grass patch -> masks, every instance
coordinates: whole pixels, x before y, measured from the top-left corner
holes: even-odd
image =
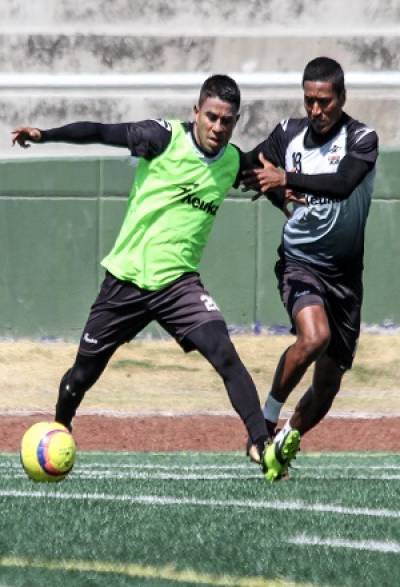
[[[129,359],[123,360],[118,360],[111,363],[110,366],[111,369],[130,369],[140,367],[138,368],[151,369],[156,369],[159,371],[179,371],[188,372],[199,371],[199,369],[194,367],[190,367],[183,365],[178,364],[174,365],[150,362],[151,361],[141,361]]]
[[[364,364],[354,364],[352,371],[352,378],[361,384],[369,384],[373,380],[386,376],[386,372],[385,369],[362,365]]]
[[[83,407],[107,409],[107,405],[113,409],[135,411],[164,409],[166,389],[183,398],[174,404],[176,411],[184,412],[190,403],[190,411],[221,410],[231,409],[222,381],[215,371],[199,353],[184,354],[173,339],[134,341],[121,347],[110,361],[109,366],[84,399]],[[0,355],[6,362],[0,362],[0,377],[7,389],[7,394],[3,394],[0,407],[4,410],[23,409],[53,410],[60,379],[74,361],[76,353],[76,344],[57,342],[39,342],[26,341],[0,342]],[[400,413],[400,395],[397,390],[400,379],[400,335],[384,335],[362,333],[352,370],[345,373],[342,389],[353,394],[340,393],[334,407],[340,405],[340,411],[351,411]],[[289,335],[276,336],[263,334],[258,336],[252,335],[234,335],[233,340],[240,356],[253,378],[262,403],[271,384],[276,366],[283,351],[294,341],[294,337]],[[310,383],[312,374],[311,368],[288,400],[287,409],[292,408]],[[383,393],[390,394],[390,402],[382,402]]]
[[[109,363],[109,368],[114,369],[119,369],[134,368],[138,367],[146,369],[153,369],[155,366],[154,362],[142,360],[124,359],[122,360],[116,360]]]
[[[393,578],[400,576],[400,540],[399,536],[400,496],[395,478],[400,478],[400,455],[378,454],[299,455],[289,481],[272,484],[265,482],[258,468],[236,453],[87,453],[78,455],[76,466],[66,481],[60,484],[33,484],[22,474],[17,455],[0,455],[0,499],[2,506],[1,538],[0,581],[15,586],[43,587],[43,585],[85,587],[89,585],[121,587],[126,585],[179,586],[271,587],[297,585],[363,586],[394,585]]]

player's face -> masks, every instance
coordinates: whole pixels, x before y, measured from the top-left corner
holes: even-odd
[[[196,140],[201,148],[207,153],[214,155],[229,142],[239,116],[235,106],[216,97],[207,97],[201,106],[195,106],[194,111],[195,117],[194,132]]]
[[[332,82],[328,81],[306,81],[304,84],[304,103],[308,118],[314,131],[319,134],[326,134],[338,121],[342,114],[342,110],[345,100],[345,93],[338,95],[333,87]]]

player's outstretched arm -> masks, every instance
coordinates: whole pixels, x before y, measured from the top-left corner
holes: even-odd
[[[100,143],[114,146],[123,147],[128,146],[128,129],[129,125],[125,123],[113,124],[104,124],[92,122],[75,122],[59,127],[46,130],[28,127],[18,127],[12,134],[13,140],[13,144],[17,143],[24,148],[29,147],[28,142],[59,142],[81,144],[87,144]]]
[[[12,145],[18,144],[23,148],[30,148],[30,142],[40,142],[42,137],[42,133],[38,128],[28,127],[17,127],[12,133]]]
[[[165,121],[145,120],[136,123],[132,122],[128,123],[106,124],[93,122],[77,122],[50,129],[41,129],[29,127],[19,127],[12,132],[12,142],[25,148],[29,146],[28,142],[38,142],[42,143],[55,142],[78,144],[94,144],[99,143],[119,147],[128,147],[132,155],[140,157],[154,158],[164,151],[171,139],[171,130]]]

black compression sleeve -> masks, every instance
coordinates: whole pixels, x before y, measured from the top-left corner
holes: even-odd
[[[254,443],[265,441],[267,437],[267,433],[258,395],[252,378],[241,361],[229,336],[227,328],[224,322],[216,320],[212,320],[202,324],[187,334],[184,341],[189,344],[188,349],[195,349],[201,353],[215,369],[222,378],[230,400],[235,410],[240,416],[246,427],[250,437]]]
[[[93,122],[76,122],[61,127],[45,130],[41,130],[42,136],[41,142],[64,142],[82,144],[99,143],[122,147],[128,147],[128,124],[124,123],[114,124],[105,124]]]
[[[301,193],[309,193],[314,195],[337,199],[346,199],[360,183],[366,175],[373,167],[373,165],[363,160],[353,157],[347,154],[340,163],[336,173],[328,174],[318,174],[312,175],[290,172],[286,172],[287,181],[286,186],[294,191]]]

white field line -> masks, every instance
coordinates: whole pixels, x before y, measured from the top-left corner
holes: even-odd
[[[112,471],[91,471],[77,470],[73,476],[80,479],[89,480],[115,479],[118,480],[126,479],[135,480],[178,480],[182,481],[221,480],[247,480],[261,478],[261,474],[260,469],[257,474],[228,474],[224,473],[218,474],[211,474],[187,473],[183,474],[171,473],[160,473],[134,472],[116,473]],[[393,481],[400,480],[400,475],[383,473],[379,475],[335,475],[334,479],[355,480]],[[332,478],[325,475],[313,474],[302,474],[299,469],[296,473],[296,478],[300,479],[321,480],[328,480]],[[253,468],[254,472],[258,469]]]
[[[76,471],[70,474],[76,479],[89,481],[123,480],[172,481],[230,481],[228,480],[243,481],[257,479],[262,479],[262,475],[260,471],[254,474],[207,474],[185,474],[132,472],[130,473],[116,473],[109,471],[94,472]],[[381,475],[336,475],[332,477],[317,474],[309,475],[300,473],[296,473],[296,480],[313,480],[336,481],[340,480],[349,481],[375,481],[379,482],[388,481],[400,481],[400,475],[382,473]],[[17,472],[2,474],[0,480],[5,480],[26,478],[25,474]]]
[[[75,466],[75,470],[87,472],[89,470],[93,470],[99,472],[103,470],[107,471],[120,470],[144,470],[148,469],[154,471],[160,470],[171,471],[176,470],[189,472],[210,471],[216,470],[217,471],[254,471],[256,464],[242,465],[194,465],[188,466],[151,464],[135,465],[123,464],[125,465],[94,463],[89,465],[82,463]],[[314,470],[320,471],[339,470],[344,470],[383,471],[400,471],[400,465],[396,465],[390,464],[378,466],[360,465],[356,464],[352,466],[328,465],[322,466],[314,465],[305,465],[302,464],[293,466],[293,470],[300,471],[305,470],[309,471]],[[20,467],[20,463],[14,463],[13,467]],[[0,463],[0,469],[8,465]]]
[[[300,469],[319,470],[350,470],[354,469],[371,470],[400,470],[400,465],[388,464],[383,463],[382,465],[367,465],[363,464],[343,465],[330,464],[321,466],[313,464],[311,465],[301,463]]]
[[[312,460],[314,461],[318,459],[325,460],[328,458],[332,459],[336,461],[340,459],[347,460],[345,461],[356,463],[367,460],[370,461],[375,461],[379,460],[383,467],[385,463],[385,459],[394,460],[398,461],[400,458],[400,451],[375,451],[371,452],[367,451],[363,452],[359,452],[352,450],[354,451],[343,451],[339,452],[333,451],[305,452],[300,454],[299,456],[303,456],[308,460]],[[241,457],[240,453],[232,453],[233,456]],[[98,452],[97,454],[104,455],[104,451],[102,452]],[[96,454],[93,451],[92,455]]]
[[[305,512],[355,516],[378,517],[396,519],[400,519],[400,511],[394,510],[339,506],[335,504],[325,504],[321,503],[309,504],[301,500],[283,501],[223,500],[223,501],[192,498],[185,498],[169,496],[117,494],[93,493],[74,493],[51,491],[34,491],[0,490],[0,497],[19,498],[53,499],[63,501],[94,501],[117,502],[155,506],[184,506],[214,508],[228,508],[264,510],[303,511]]]
[[[247,480],[261,478],[260,470],[254,465],[223,465],[219,467],[215,465],[184,466],[174,465],[130,464],[119,465],[115,464],[93,463],[87,466],[83,464],[75,466],[73,473],[74,479],[89,480],[155,480],[188,481]],[[323,471],[346,471],[362,469],[365,474],[335,474],[334,480],[343,479],[374,481],[400,481],[400,474],[388,473],[388,470],[399,471],[400,467],[395,465],[371,466],[367,465],[361,466],[351,466],[328,465],[320,467],[316,466],[293,467],[292,471],[298,479],[307,480],[330,480],[329,476],[323,474]],[[10,463],[0,462],[1,480],[17,479],[25,477],[19,461]],[[368,471],[383,471],[378,475],[368,474]],[[208,471],[221,471],[231,471],[231,473],[211,473]],[[310,474],[309,472],[315,470],[319,472]],[[171,471],[180,471],[177,474]]]
[[[180,480],[184,481],[197,480],[247,480],[260,478],[261,473],[255,474],[230,474],[182,474],[160,473],[133,473],[94,472],[77,471],[74,476],[83,479],[95,479],[99,480],[104,479],[121,479],[162,480]],[[325,475],[314,474],[312,475],[302,474],[301,470],[297,470],[295,475],[297,479],[308,480],[337,480],[341,479],[346,480],[386,481],[400,481],[400,475],[383,473],[379,475],[360,475],[356,474],[346,475],[337,475],[333,478]]]
[[[365,481],[400,481],[400,475],[392,475],[383,473],[383,474],[375,476],[371,475],[357,475],[353,474],[341,475],[335,475],[334,477],[330,477],[325,475],[312,474],[304,474],[300,473],[296,473],[296,479],[300,480],[316,480],[335,481],[339,480],[352,481],[356,481],[360,480]]]
[[[255,464],[209,465],[174,465],[151,463],[136,464],[122,463],[109,463],[93,462],[91,463],[81,463],[75,465],[74,471],[78,471],[87,472],[93,470],[104,470],[108,471],[119,470],[137,470],[148,469],[153,471],[162,470],[169,471],[174,470],[194,472],[215,470],[250,471],[255,469]],[[393,464],[371,465],[362,464],[346,465],[339,465],[333,464],[321,465],[307,464],[301,463],[300,465],[296,465],[292,468],[297,471],[308,470],[316,470],[320,471],[331,470],[358,470],[385,471],[389,470],[394,471],[400,471],[400,465]],[[8,462],[0,461],[0,469],[21,468],[20,461]]]
[[[294,470],[317,470],[321,471],[328,470],[383,470],[400,470],[400,454],[369,454],[370,460],[374,460],[378,457],[381,461],[379,465],[365,464],[367,456],[360,453],[339,453],[332,455],[326,452],[325,456],[333,456],[335,460],[349,460],[353,458],[358,459],[351,464],[316,464],[315,459],[320,457],[319,453],[308,453],[306,455],[299,454],[299,459],[294,466]],[[80,458],[75,466],[75,470],[107,469],[111,471],[115,469],[120,470],[126,469],[131,470],[143,469],[160,470],[198,471],[219,470],[236,470],[247,471],[254,470],[255,464],[248,460],[244,463],[233,462],[229,464],[201,464],[193,463],[186,465],[169,463],[163,464],[159,462],[144,462],[140,463],[122,462],[92,461],[85,463],[85,458]],[[0,469],[20,468],[21,464],[19,458],[12,454],[0,454]],[[181,457],[188,457],[191,461],[196,454],[205,455],[203,453],[182,453]],[[236,456],[243,461],[243,455],[232,453],[228,457],[233,460]],[[148,453],[154,455],[163,456],[164,460],[170,456],[168,453]],[[216,452],[214,461],[221,456],[226,459],[226,456]],[[389,458],[391,462],[385,462],[385,458]],[[399,464],[393,463],[394,458]],[[364,462],[358,462],[359,457]],[[97,455],[106,453],[92,453]],[[87,452],[84,457],[88,456]]]
[[[87,464],[81,463],[74,468],[85,472],[89,469],[103,469],[111,471],[114,469],[150,469],[154,471],[160,470],[163,471],[174,471],[172,470],[184,471],[254,471],[255,465],[250,463],[242,465],[237,464],[227,465],[160,465],[155,463],[151,464],[131,464],[127,463],[119,465],[115,463],[89,463]],[[301,463],[301,465],[293,467],[296,471],[305,469],[322,471],[337,470],[350,470],[355,469],[369,471],[400,471],[400,465],[387,464],[377,465],[356,464],[354,465],[308,465]],[[0,468],[6,465],[0,462]],[[14,466],[20,466],[19,463],[15,463]]]
[[[153,463],[136,464],[122,463],[102,463],[83,463],[76,465],[74,470],[79,470],[86,471],[89,469],[104,469],[112,471],[114,469],[141,469],[162,470],[199,471],[206,470],[254,470],[255,465],[248,464],[240,465],[235,464],[229,465],[195,465],[195,464],[187,466],[173,465],[165,465]],[[21,464],[17,460],[11,463],[0,462],[0,468],[9,468],[11,467],[20,468]]]
[[[136,465],[126,466],[123,472],[118,466],[93,468],[94,467],[75,466],[72,474],[75,479],[88,480],[150,480],[191,481],[236,480],[247,480],[261,478],[261,474],[258,467],[254,465],[246,466],[227,466],[223,467],[211,466],[188,467],[170,466]],[[400,474],[391,474],[386,472],[389,467],[361,467],[365,470],[382,471],[379,475],[365,474],[335,474],[334,479],[378,481],[395,481],[400,480]],[[1,475],[0,480],[24,478],[20,463],[15,462],[8,466],[4,463],[0,463],[0,470],[7,470]],[[302,467],[292,469],[298,479],[307,480],[330,480],[329,476],[316,473],[303,473]],[[206,472],[222,469],[233,473],[208,473]],[[335,467],[334,470],[341,471],[342,467]],[[357,469],[357,467],[348,467],[347,470]],[[325,467],[314,467],[320,471]],[[173,473],[174,469],[182,472]],[[314,470],[310,466],[307,471]],[[333,470],[327,466],[326,470]],[[399,467],[393,467],[396,471]]]
[[[113,475],[116,471],[121,472],[142,470],[161,471],[178,471],[192,473],[197,473],[200,471],[237,471],[240,473],[245,472],[254,471],[257,465],[253,464],[211,465],[197,465],[195,464],[187,466],[150,463],[137,464],[121,463],[88,463],[86,464],[82,462],[74,466],[74,472],[90,474],[108,474]],[[310,471],[349,471],[353,470],[372,471],[400,471],[400,465],[393,464],[369,465],[364,464],[344,465],[310,465],[302,463],[292,466],[292,470],[300,473],[305,470]],[[8,462],[0,460],[0,470],[4,469],[8,470],[13,469],[19,470],[22,466],[18,460]]]
[[[244,453],[241,451],[226,452],[204,451],[199,450],[195,451],[131,451],[124,450],[114,451],[103,450],[78,451],[80,461],[85,467],[85,460],[95,457],[108,458],[114,459],[116,457],[130,461],[139,454],[151,457],[159,457],[165,460],[166,459],[178,456],[182,460],[192,462],[194,458],[199,457],[204,458],[205,454],[212,455],[212,459],[217,462],[221,460],[224,462],[228,459],[232,462],[243,462]],[[326,460],[328,458],[336,461],[341,459],[351,462],[358,463],[364,461],[379,461],[383,469],[387,458],[391,463],[394,460],[400,462],[400,452],[387,451],[373,452],[364,452],[346,451],[338,452],[334,451],[312,452],[307,451],[299,454],[303,462],[308,461]],[[16,453],[16,449],[11,451],[0,451],[0,464],[6,462],[19,462]],[[253,466],[249,461],[249,467]]]
[[[74,472],[89,475],[108,475],[112,476],[116,473],[125,476],[126,472],[148,470],[153,472],[164,471],[170,472],[175,471],[190,473],[198,473],[201,471],[231,471],[236,472],[240,475],[247,472],[254,471],[257,466],[253,463],[248,462],[241,464],[237,463],[227,464],[199,464],[193,463],[189,465],[171,464],[164,464],[153,462],[144,463],[104,462],[97,461],[86,463],[82,460],[75,464]],[[291,470],[301,474],[305,471],[316,471],[320,472],[327,471],[381,471],[385,474],[388,471],[400,471],[400,464],[386,463],[383,459],[379,465],[375,465],[365,464],[365,459],[363,463],[356,463],[344,465],[338,464],[320,464],[301,462],[296,463]],[[3,469],[8,471],[21,470],[21,465],[19,459],[14,456],[2,459],[2,455],[0,453],[0,471]]]
[[[288,543],[303,546],[322,546],[334,548],[345,548],[365,551],[385,553],[400,553],[400,542],[389,541],[391,542],[384,541],[362,540],[330,539],[324,539],[318,536],[312,536],[300,535],[293,538],[288,539]]]
[[[239,480],[262,479],[262,475],[260,471],[254,474],[241,475],[215,474],[187,474],[155,473],[137,472],[127,473],[101,472],[73,472],[74,479],[87,480],[144,480],[155,481],[159,480],[170,481],[196,481]],[[26,478],[25,473],[18,473],[2,475],[0,479],[7,479]]]

